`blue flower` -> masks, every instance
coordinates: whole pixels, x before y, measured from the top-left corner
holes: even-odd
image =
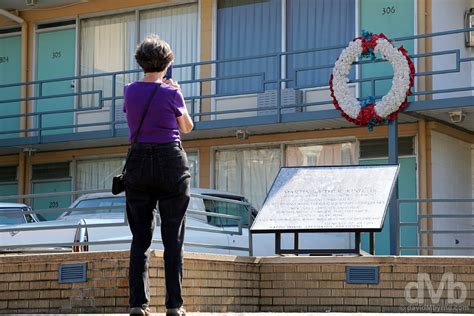
[[[374,34],[365,30],[362,30],[362,36],[367,40],[371,40],[372,34]]]
[[[371,96],[370,96],[365,99],[361,101],[360,102],[361,107],[363,108],[367,106],[368,104],[376,102],[375,101],[375,97]]]

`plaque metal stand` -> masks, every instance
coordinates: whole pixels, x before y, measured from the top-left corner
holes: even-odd
[[[297,255],[302,254],[318,255],[339,254],[356,254],[361,255],[360,243],[361,241],[361,231],[355,231],[355,247],[347,249],[340,248],[334,249],[299,249],[299,232],[297,231],[293,232],[294,236],[294,241],[292,249],[281,249],[281,237],[282,231],[277,231],[279,232],[275,232],[275,253],[279,255],[289,254],[293,254]],[[375,255],[375,233],[371,230],[369,233],[369,247],[370,249],[368,254]],[[318,230],[317,230],[311,232],[315,232],[324,232],[319,230]]]

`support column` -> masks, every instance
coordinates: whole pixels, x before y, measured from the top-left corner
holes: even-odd
[[[421,119],[418,123],[418,170],[419,194],[418,198],[423,199],[428,197],[428,182],[427,159],[427,144],[426,121]],[[417,205],[418,213],[421,214],[428,214],[428,203],[420,203]],[[428,246],[428,234],[423,234],[419,237],[418,242],[419,246]],[[426,224],[426,218],[421,224],[421,229],[426,230],[427,229]],[[419,254],[422,255],[428,255],[427,250],[421,250]]]
[[[18,165],[17,170],[18,184],[17,194],[20,195],[26,194],[26,189],[25,191],[26,185],[26,155],[24,152],[20,152],[18,156]],[[24,203],[24,199],[18,199],[17,203]]]
[[[28,81],[28,24],[26,21],[22,23],[21,30],[21,43],[22,41],[21,48],[21,82],[25,82]],[[19,124],[20,129],[22,130],[27,128],[27,117],[20,117]],[[21,101],[20,106],[20,113],[23,114],[27,113],[27,101]],[[21,86],[20,91],[21,98],[25,98],[28,94],[28,86]],[[19,136],[24,137],[28,136],[26,132],[21,132]]]
[[[214,8],[213,0],[199,0],[201,28],[200,45],[200,61],[207,61],[212,60],[213,40],[213,12]],[[199,67],[199,78],[208,78],[212,76],[212,70],[216,66],[208,65],[203,65]],[[199,112],[211,112],[211,99],[209,98],[199,100],[200,107]],[[211,95],[213,83],[209,81],[201,82],[201,96],[206,95]],[[200,116],[200,120],[210,120],[210,116]]]
[[[390,228],[390,255],[398,255],[399,249],[399,217],[397,204],[398,196],[398,180],[397,178],[395,185],[389,204]],[[388,160],[389,164],[398,164],[398,118],[389,123],[389,131],[388,142],[389,146],[388,150],[389,154],[389,158]]]

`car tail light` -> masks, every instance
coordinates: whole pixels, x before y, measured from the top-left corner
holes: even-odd
[[[76,229],[74,240],[74,243],[81,243],[88,242],[88,231],[85,219],[81,219]],[[88,252],[90,247],[86,244],[81,244],[79,245],[73,245],[72,248],[72,252]]]

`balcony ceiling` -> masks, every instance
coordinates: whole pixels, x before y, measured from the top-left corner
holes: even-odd
[[[469,107],[457,108],[451,109],[447,109],[427,111],[420,111],[421,114],[434,118],[438,120],[443,121],[453,126],[456,126],[461,128],[474,134],[474,106]],[[458,123],[452,121],[449,113],[455,111],[462,111],[465,116],[463,121]]]
[[[37,4],[32,6],[27,5],[27,1],[25,0],[0,0],[0,9],[11,10],[17,10],[19,11],[35,9],[44,9],[48,8],[59,7],[77,3],[86,2],[89,0],[36,0]],[[28,1],[29,3],[33,1]]]

